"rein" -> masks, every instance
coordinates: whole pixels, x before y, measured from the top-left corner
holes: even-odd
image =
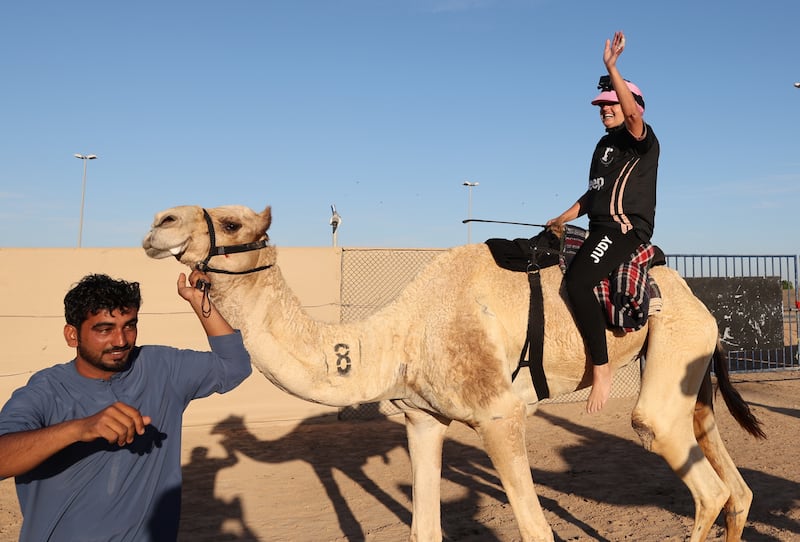
[[[505,221],[497,220],[471,219],[472,218],[463,220],[461,221],[466,224],[473,222],[490,223],[501,224],[518,225],[525,226],[540,227],[544,228],[549,227],[545,224],[536,224],[520,222]]]
[[[232,271],[210,267],[209,263],[212,257],[216,256],[246,252],[262,249],[268,247],[268,239],[263,239],[259,241],[244,244],[224,246],[217,246],[216,241],[215,232],[212,220],[207,210],[203,208],[204,217],[207,224],[210,240],[210,245],[209,252],[205,259],[196,265],[196,269],[204,273],[209,272],[236,275],[242,275],[269,269],[272,265],[265,265],[242,271]]]

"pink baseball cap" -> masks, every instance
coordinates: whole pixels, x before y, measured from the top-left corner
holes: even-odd
[[[597,97],[592,100],[591,105],[599,105],[600,103],[609,102],[618,103],[619,101],[617,94],[614,90],[603,90]],[[645,109],[643,96],[641,90],[632,82],[625,80],[626,85],[630,90],[634,96],[634,98],[639,106],[640,112],[643,113]]]

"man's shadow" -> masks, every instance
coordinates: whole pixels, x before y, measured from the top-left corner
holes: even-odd
[[[182,491],[182,509],[195,511],[203,509],[213,510],[213,513],[193,514],[189,522],[186,517],[182,517],[179,533],[179,540],[196,540],[205,536],[212,536],[214,541],[254,541],[258,540],[245,523],[240,499],[238,496],[229,501],[217,498],[214,493],[216,476],[220,470],[234,466],[238,461],[234,452],[223,442],[227,455],[223,457],[210,457],[208,448],[201,446],[192,449],[190,462],[181,468],[185,482]]]

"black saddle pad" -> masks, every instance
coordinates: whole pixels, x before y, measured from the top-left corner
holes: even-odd
[[[561,241],[553,232],[548,229],[529,239],[520,238],[512,240],[497,238],[489,239],[485,242],[498,266],[513,271],[528,271],[533,265],[541,268],[548,267],[559,263],[559,254],[561,247]]]

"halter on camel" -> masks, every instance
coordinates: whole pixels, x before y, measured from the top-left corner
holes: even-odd
[[[216,240],[215,231],[211,217],[207,210],[203,207],[203,212],[209,233],[210,243],[208,255],[202,261],[197,263],[195,267],[198,271],[205,273],[209,272],[236,275],[240,275],[247,274],[264,270],[271,268],[272,264],[260,266],[248,270],[240,271],[232,271],[210,267],[209,263],[212,257],[218,256],[259,250],[268,247],[268,239],[266,236],[263,240],[243,244],[223,246],[216,246]],[[197,281],[196,287],[204,292],[204,296],[202,312],[205,317],[210,316],[210,306],[207,310],[208,293],[212,284],[202,279]]]
[[[247,274],[268,269],[273,264],[256,267],[248,270],[240,271],[231,271],[217,268],[213,268],[208,265],[212,257],[222,255],[246,252],[262,249],[268,247],[268,237],[259,241],[237,245],[221,246],[217,246],[215,232],[212,220],[207,210],[203,209],[204,216],[208,229],[210,240],[210,245],[209,252],[205,259],[196,265],[196,269],[202,272],[211,272],[236,275]]]

